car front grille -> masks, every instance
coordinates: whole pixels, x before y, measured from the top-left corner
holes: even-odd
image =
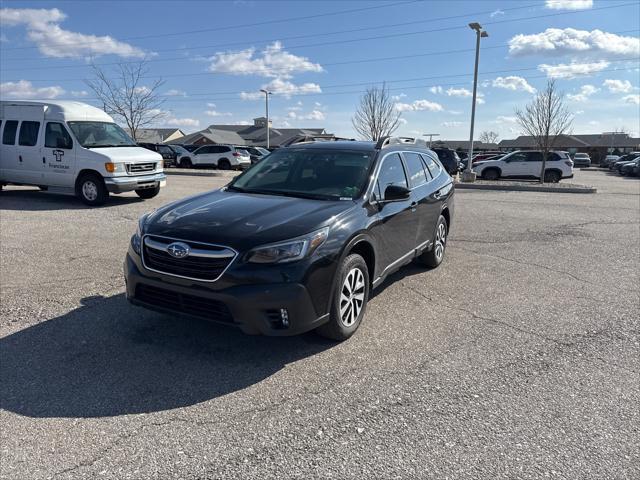
[[[144,266],[149,269],[158,272],[190,279],[211,282],[217,280],[224,272],[236,256],[236,252],[230,248],[214,245],[195,242],[174,240],[159,236],[148,235],[144,237],[142,253],[142,258]],[[189,254],[182,258],[177,258],[169,253],[169,247],[176,242],[189,247]]]
[[[177,312],[195,316],[209,320],[226,323],[233,323],[233,318],[231,312],[225,304],[219,301],[202,297],[184,294],[173,291],[144,284],[138,284],[135,293],[135,298],[141,302],[154,306]]]
[[[128,173],[133,175],[146,173],[154,171],[156,168],[156,162],[150,162],[148,163],[126,164],[126,168]]]

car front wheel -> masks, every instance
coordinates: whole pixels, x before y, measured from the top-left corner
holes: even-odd
[[[344,259],[336,276],[336,284],[334,290],[334,297],[332,301],[329,321],[317,329],[318,334],[333,340],[340,341],[348,339],[358,328],[364,316],[369,297],[370,287],[368,268],[363,258],[357,254],[350,254]]]
[[[103,180],[98,174],[93,174],[89,173],[83,175],[78,181],[76,185],[76,193],[84,203],[90,206],[99,206],[105,204],[109,194]]]

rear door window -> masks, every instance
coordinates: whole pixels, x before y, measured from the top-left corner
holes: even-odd
[[[408,172],[409,177],[412,188],[418,187],[427,183],[427,178],[424,167],[419,155],[415,153],[403,153]]]
[[[530,162],[542,162],[543,157],[541,152],[528,152],[527,155],[527,161]]]
[[[14,120],[6,121],[3,133],[2,143],[6,145],[15,145],[15,140],[18,123],[19,122]]]
[[[40,126],[40,122],[32,121],[23,121],[20,126],[19,139],[19,146],[34,146],[37,144],[38,134]]]

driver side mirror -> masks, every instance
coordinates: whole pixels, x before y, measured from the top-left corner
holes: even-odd
[[[398,185],[390,185],[385,188],[384,194],[384,201],[387,202],[400,201],[404,200],[409,199],[411,192],[408,188]]]

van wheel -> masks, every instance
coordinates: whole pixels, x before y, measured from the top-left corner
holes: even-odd
[[[544,177],[545,182],[552,183],[558,183],[560,180],[560,174],[556,171],[546,171]]]
[[[190,158],[184,158],[180,160],[180,167],[183,168],[192,168],[192,166],[193,166]]]
[[[109,195],[103,180],[102,177],[97,174],[91,173],[87,173],[82,175],[78,180],[76,186],[76,193],[83,202],[84,203],[90,206],[99,206],[105,203]]]
[[[493,168],[490,168],[483,171],[482,176],[483,179],[492,181],[496,180],[500,177],[500,173],[497,169]]]
[[[418,263],[428,267],[434,268],[439,266],[441,264],[444,257],[446,247],[448,231],[448,227],[447,222],[444,216],[440,215],[436,227],[434,243],[431,249],[421,254],[417,259]]]
[[[367,266],[363,258],[357,254],[351,254],[344,259],[336,277],[336,284],[334,290],[334,297],[332,301],[329,321],[316,330],[320,335],[333,340],[340,341],[348,339],[358,328],[364,316],[369,296],[370,284]]]
[[[160,191],[160,186],[157,186],[153,188],[138,189],[134,191],[140,198],[145,199],[149,199],[154,197],[158,195]]]
[[[218,163],[217,165],[219,169],[224,170],[229,170],[231,169],[231,165],[228,159],[221,159]]]

